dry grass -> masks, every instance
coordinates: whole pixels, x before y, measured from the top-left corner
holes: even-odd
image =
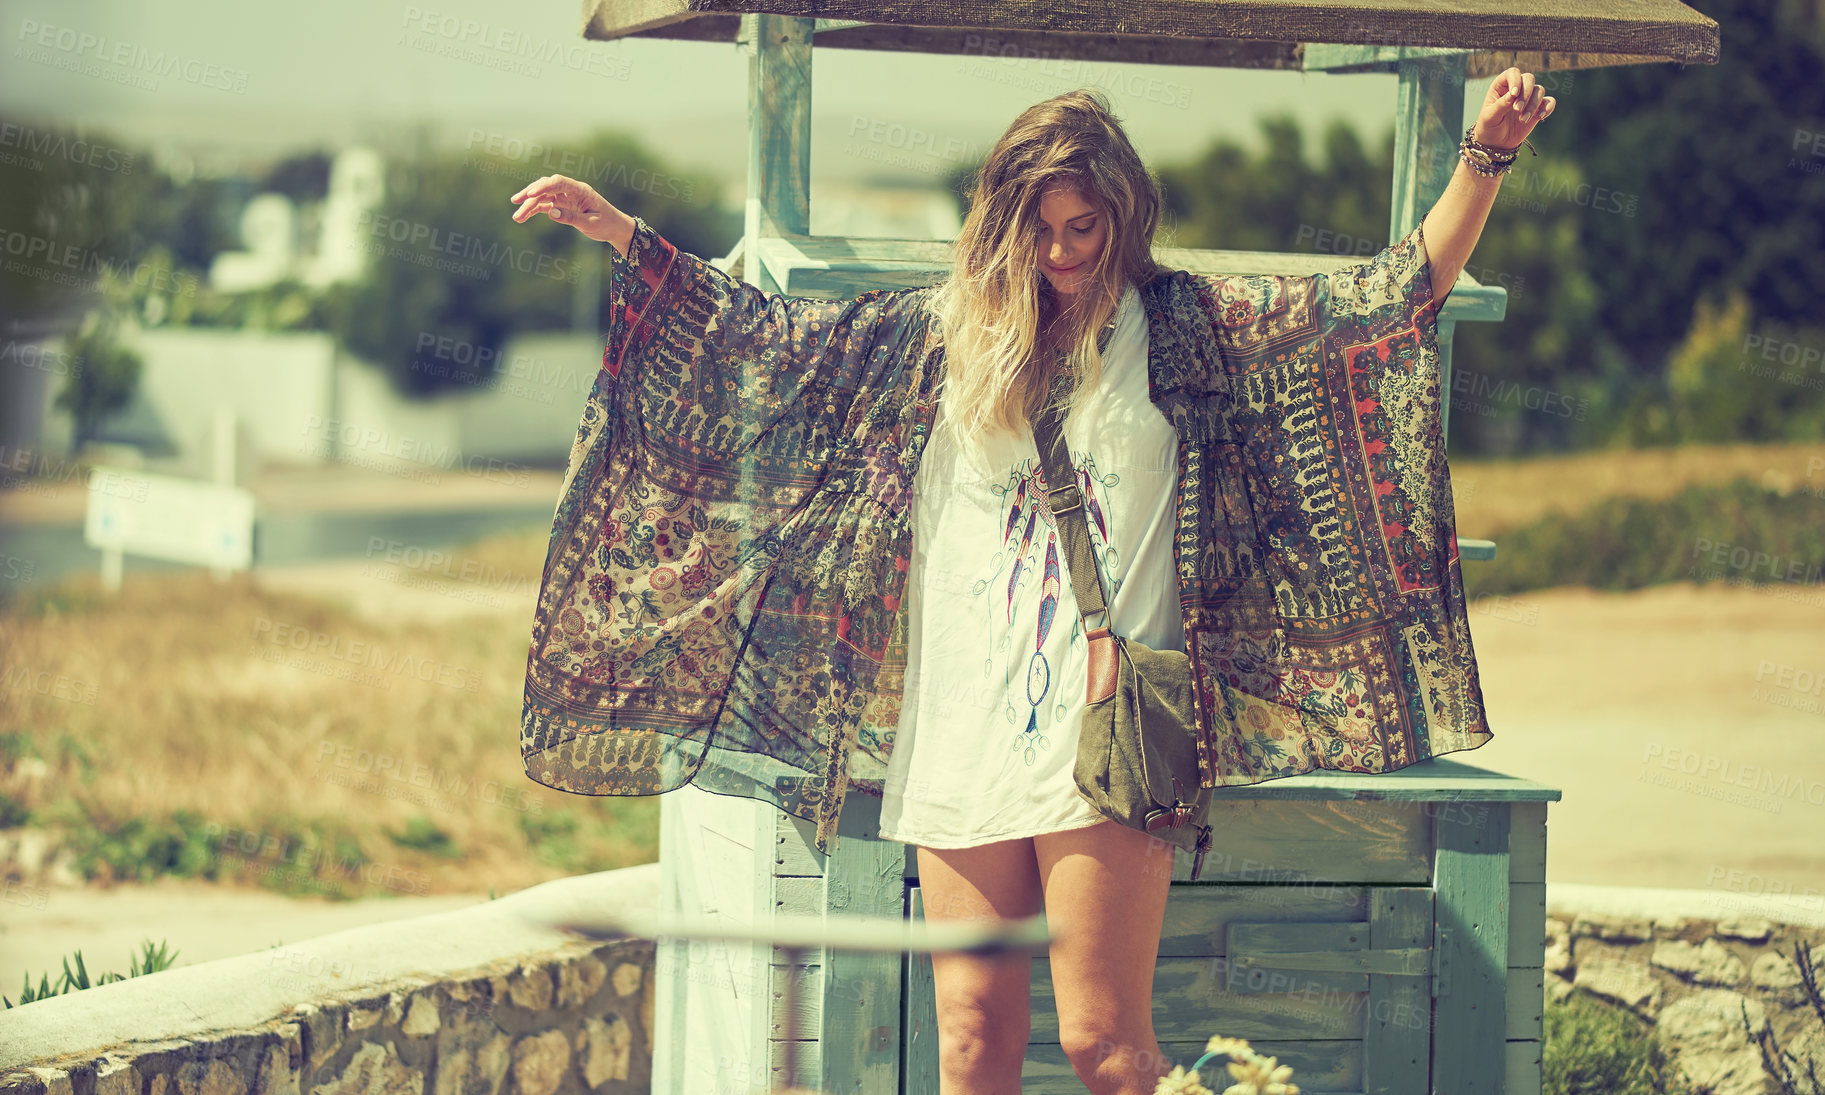
[[[270,887],[351,893],[508,891],[567,873],[650,862],[656,856],[657,798],[597,799],[545,789],[523,775],[516,740],[530,621],[519,612],[467,615],[453,622],[375,621],[321,600],[261,588],[246,574],[221,584],[199,571],[129,576],[118,596],[106,596],[92,574],[18,600],[0,614],[0,661],[11,674],[0,694],[0,769],[13,815],[29,807],[33,824],[61,829],[73,844],[117,843],[129,858],[150,838],[121,835],[149,822],[195,844],[179,873],[210,873],[193,861],[202,852],[229,876],[257,876]],[[477,552],[537,578],[545,535],[535,530],[477,544]],[[319,867],[346,859],[352,838],[369,864],[347,886],[322,884]],[[299,838],[313,833],[337,852],[308,850]],[[198,818],[211,841],[197,840]]]
[[[1604,499],[1616,497],[1655,499],[1671,497],[1692,484],[1720,485],[1740,478],[1787,493],[1810,484],[1816,492],[1825,493],[1825,446],[1825,442],[1770,445],[1695,445],[1658,449],[1593,451],[1557,456],[1502,460],[1450,459],[1458,531],[1462,537],[1491,539],[1553,511],[1577,513]]]

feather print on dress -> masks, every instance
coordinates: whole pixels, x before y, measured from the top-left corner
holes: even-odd
[[[1056,536],[1048,532],[1046,557],[1041,588],[1042,595],[1035,635],[1035,649],[1029,660],[1027,675],[1027,693],[1029,712],[1027,727],[1013,745],[1022,751],[1023,759],[1030,766],[1035,762],[1038,749],[1050,749],[1050,740],[1039,731],[1037,713],[1049,690],[1052,676],[1051,667],[1044,655],[1043,649],[1057,611],[1061,581]]]

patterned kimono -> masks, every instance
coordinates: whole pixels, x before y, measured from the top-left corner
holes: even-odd
[[[945,352],[926,288],[871,291],[841,302],[765,294],[675,247],[638,219],[626,256],[615,258],[606,351],[574,440],[544,565],[527,662],[520,741],[527,776],[559,790],[592,795],[654,795],[683,785],[760,799],[816,824],[816,848],[833,853],[839,813],[849,789],[880,795],[907,677],[903,601],[911,552],[910,489],[937,406]],[[1149,329],[1149,395],[1179,435],[1176,575],[1203,739],[1202,786],[1245,785],[1319,769],[1378,774],[1490,741],[1465,605],[1442,428],[1440,361],[1430,268],[1420,227],[1366,261],[1327,275],[1200,276],[1177,270],[1139,287]]]

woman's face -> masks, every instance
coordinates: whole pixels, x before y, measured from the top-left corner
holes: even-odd
[[[1040,271],[1062,297],[1075,295],[1086,283],[1106,242],[1107,228],[1104,217],[1091,206],[1076,187],[1062,185],[1043,191],[1040,202],[1039,253]]]

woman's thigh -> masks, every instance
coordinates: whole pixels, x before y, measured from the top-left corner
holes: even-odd
[[[1050,930],[1055,934],[1048,954],[1063,1040],[1151,1032],[1151,990],[1173,863],[1173,846],[1144,833],[1107,819],[1091,826],[1033,837]]]
[[[935,849],[918,846],[919,885],[924,916],[928,919],[1012,920],[1030,917],[1043,911],[1042,892],[1031,838],[1018,838],[965,849]],[[941,1025],[947,1014],[987,1007],[1024,1034],[1029,1014],[1031,954],[987,955],[933,953],[932,957],[934,989]]]

